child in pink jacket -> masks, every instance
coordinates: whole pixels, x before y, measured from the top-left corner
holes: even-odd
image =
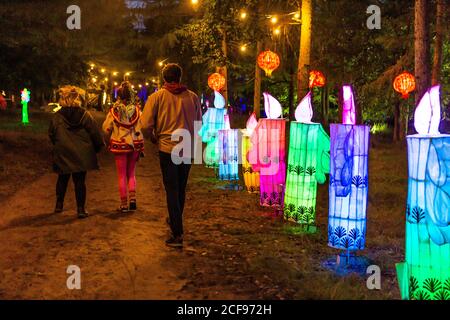
[[[138,104],[128,82],[124,82],[118,92],[118,100],[110,110],[103,125],[103,129],[106,135],[110,137],[109,142],[109,150],[114,154],[118,175],[120,196],[121,200],[120,211],[123,213],[129,211],[133,211],[137,209],[136,194],[136,186],[135,169],[141,153],[144,149],[144,139],[141,130],[141,126],[140,122],[141,112]]]

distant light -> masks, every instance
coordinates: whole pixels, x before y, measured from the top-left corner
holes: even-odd
[[[274,24],[276,24],[278,21],[278,17],[277,16],[273,16],[271,19],[271,23]]]
[[[117,86],[119,84],[116,82],[114,82],[114,85]]]
[[[155,79],[152,79],[152,82],[155,83],[156,82]]]
[[[165,62],[161,61],[157,64],[161,67],[165,64],[163,63]]]
[[[247,18],[247,13],[245,12],[241,12],[240,17],[242,20],[243,20]]]
[[[299,19],[300,18],[300,14],[298,11],[294,16],[295,19]]]
[[[142,86],[143,85],[139,84],[139,88],[142,88]]]
[[[92,78],[92,82],[94,82],[94,83],[98,80],[96,78]]]
[[[191,0],[191,2],[193,5],[197,5],[199,2],[199,0]]]
[[[247,46],[246,45],[242,45],[240,48],[241,51],[244,52],[247,50]]]
[[[128,72],[124,75],[126,76],[130,76],[130,74],[132,73]]]
[[[147,86],[150,84],[147,82],[144,84]]]
[[[133,85],[130,87],[133,89],[136,87]]]
[[[90,66],[92,69],[95,67],[95,64],[92,63]]]
[[[281,30],[278,28],[274,30],[274,34],[276,35],[280,35],[281,34]]]
[[[107,77],[103,80],[108,81],[109,79]]]
[[[101,71],[103,74],[106,70],[105,69],[101,69]]]
[[[118,72],[116,70],[114,73],[113,71],[113,76],[117,76],[118,74]]]

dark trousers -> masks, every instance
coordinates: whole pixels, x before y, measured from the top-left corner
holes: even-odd
[[[69,180],[71,176],[74,184],[77,206],[78,208],[82,207],[83,208],[85,207],[86,199],[86,187],[85,182],[86,176],[86,172],[78,172],[80,173],[64,174],[59,174],[56,186],[56,191],[57,201],[63,203],[65,196]]]
[[[183,214],[185,199],[186,189],[189,173],[191,166],[190,164],[180,164],[178,165],[174,164],[171,158],[171,154],[161,152],[159,153],[160,159],[160,165],[162,173],[164,186],[165,186],[170,225],[173,236],[176,237],[183,235]]]

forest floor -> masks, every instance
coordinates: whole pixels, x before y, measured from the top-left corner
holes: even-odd
[[[156,148],[148,143],[145,158],[141,159],[137,171],[139,209],[135,213],[121,214],[116,212],[119,202],[116,173],[113,158],[106,150],[99,157],[101,170],[88,173],[88,206],[91,216],[84,220],[77,220],[72,185],[68,190],[65,211],[61,214],[53,214],[55,198],[54,189],[57,176],[50,171],[50,146],[46,133],[49,115],[41,113],[30,113],[31,125],[24,127],[18,124],[18,113],[0,114],[0,275],[0,299],[400,299],[394,264],[404,259],[404,212],[407,189],[406,148],[403,144],[397,145],[373,138],[370,156],[370,182],[366,249],[358,254],[381,268],[381,290],[369,290],[366,285],[367,275],[362,271],[342,274],[333,269],[337,251],[327,246],[328,185],[319,186],[318,195],[318,231],[314,234],[303,234],[294,223],[284,222],[270,210],[261,208],[257,195],[241,191],[226,190],[225,183],[217,181],[212,170],[199,165],[193,167],[189,181],[185,215],[185,246],[183,250],[167,248],[164,244],[168,231],[165,223],[166,205]],[[68,276],[66,270],[70,264],[81,268],[81,290],[68,290],[66,284]]]

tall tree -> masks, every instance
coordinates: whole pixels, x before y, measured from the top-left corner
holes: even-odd
[[[298,64],[298,76],[297,89],[298,93],[297,98],[299,101],[308,91],[309,71],[311,51],[311,43],[312,21],[312,0],[302,0],[301,11],[301,20],[302,22],[301,27],[300,52]]]
[[[444,24],[445,22],[446,5],[445,0],[437,0],[436,21],[435,32],[436,30],[435,40],[433,61],[432,80],[432,85],[436,85],[436,84],[440,83],[441,77],[441,73],[443,53]]]
[[[430,45],[428,27],[428,19],[429,21],[427,6],[428,0],[415,0],[415,33],[414,31],[415,38],[415,75],[417,84],[415,100],[417,104],[430,85],[430,69],[429,65],[430,49]]]

